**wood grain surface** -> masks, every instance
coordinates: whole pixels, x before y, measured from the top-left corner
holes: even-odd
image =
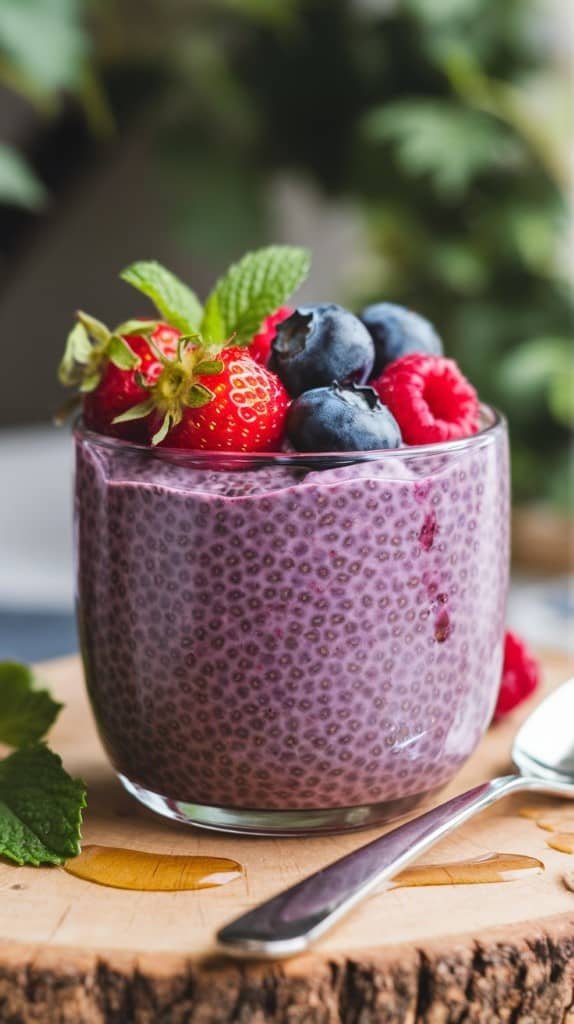
[[[426,855],[429,861],[471,858],[495,851],[530,854],[544,861],[546,872],[503,884],[407,889],[375,894],[352,913],[309,954],[284,963],[236,962],[214,955],[213,936],[220,925],[258,902],[380,833],[382,829],[319,838],[269,839],[226,836],[173,824],[148,812],[123,792],[104,756],[90,716],[79,661],[73,657],[41,666],[41,675],[66,706],[49,739],[71,773],[82,775],[90,788],[83,841],[168,853],[233,857],[244,866],[244,876],[218,889],[176,893],[138,893],[96,886],[55,868],[20,868],[0,863],[0,1021],[66,1024],[146,1024],[156,1022],[309,1024],[341,1021],[365,1024],[384,1022],[529,1022],[574,1024],[574,893],[564,885],[564,874],[574,868],[574,858],[547,846],[549,834],[516,812],[528,802],[559,808],[558,802],[531,797],[510,798],[475,819]],[[509,753],[514,732],[534,703],[491,729],[476,753],[440,799],[511,768]],[[569,677],[574,667],[564,655],[546,653],[544,691]]]

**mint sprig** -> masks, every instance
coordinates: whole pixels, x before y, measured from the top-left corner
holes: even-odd
[[[306,277],[310,264],[310,255],[306,249],[288,246],[274,245],[248,253],[237,263],[231,266],[224,276],[219,280],[208,298],[200,328],[202,334],[209,343],[220,343],[233,336],[233,344],[247,345],[258,330],[266,316],[272,313],[285,302]]]
[[[140,261],[132,264],[121,272],[120,277],[126,282],[151,299],[162,317],[171,325],[186,334],[197,332],[202,318],[202,307],[195,293],[175,275],[156,261]]]
[[[0,762],[0,854],[22,865],[58,864],[80,852],[81,811],[86,804],[86,788],[80,780],[71,778],[63,768],[60,758],[39,741],[56,719],[62,705],[52,699],[48,691],[38,688],[36,678],[29,667],[16,662],[0,661],[0,742],[20,748]]]
[[[84,784],[79,780],[70,778],[63,768],[61,758],[41,744],[16,751],[0,762],[0,854],[21,865],[60,864],[68,857],[76,856],[80,851],[81,810],[86,804]]]
[[[29,667],[16,662],[6,661],[0,663],[0,742],[15,747],[35,743],[45,734],[57,717],[62,707],[60,703],[54,701],[47,690],[38,688],[34,674]]]

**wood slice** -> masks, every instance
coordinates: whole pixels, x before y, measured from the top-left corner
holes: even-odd
[[[318,944],[313,953],[285,962],[239,962],[214,955],[212,938],[220,925],[287,885],[379,834],[383,829],[320,838],[266,839],[226,836],[175,825],[148,812],[124,793],[104,758],[87,705],[79,660],[72,658],[41,666],[41,675],[66,706],[50,738],[71,773],[82,775],[90,787],[83,841],[161,852],[236,858],[245,868],[245,876],[218,889],[176,893],[140,893],[100,887],[73,877],[58,868],[20,868],[0,863],[0,1022],[15,1024],[268,1024],[429,1024],[510,1022],[526,1024],[574,1024],[574,895],[563,883],[563,875],[574,868],[574,858],[547,847],[548,834],[517,812],[528,802],[560,808],[560,803],[533,797],[509,798],[468,824],[425,856],[432,862],[476,857],[491,852],[523,853],[542,859],[546,872],[502,884],[403,889],[373,895]],[[511,769],[509,751],[515,730],[534,703],[492,728],[475,754],[440,799]],[[567,678],[574,666],[564,655],[545,654],[545,690]]]

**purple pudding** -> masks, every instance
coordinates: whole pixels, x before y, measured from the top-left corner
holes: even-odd
[[[198,824],[256,832],[295,832],[358,826],[387,818],[448,781],[472,752],[491,720],[500,678],[508,568],[508,458],[505,425],[486,409],[481,432],[461,441],[375,453],[326,457],[291,455],[250,457],[147,449],[77,429],[76,507],[79,628],[88,687],[102,740],[123,785],[155,810]]]

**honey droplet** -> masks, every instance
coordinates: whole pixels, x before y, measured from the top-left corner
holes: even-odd
[[[539,828],[551,832],[574,832],[574,815],[570,812],[562,813],[557,812],[553,813],[548,813],[536,819],[536,823]]]
[[[519,816],[529,819],[533,819],[537,821],[539,819],[554,812],[554,808],[548,806],[534,805],[526,805],[518,809]]]
[[[236,879],[242,875],[242,867],[238,862],[226,858],[161,854],[116,847],[89,845],[84,847],[79,856],[65,863],[64,870],[74,876],[97,884],[115,888],[143,891],[175,891],[196,890],[223,885]]]
[[[410,866],[398,874],[391,883],[392,887],[477,884],[512,881],[526,872],[539,873],[544,870],[543,862],[530,856],[514,854],[496,853],[473,859],[434,864]]]
[[[553,833],[550,838],[547,839],[547,845],[552,848],[563,853],[574,854],[574,832],[566,832],[564,833]]]

